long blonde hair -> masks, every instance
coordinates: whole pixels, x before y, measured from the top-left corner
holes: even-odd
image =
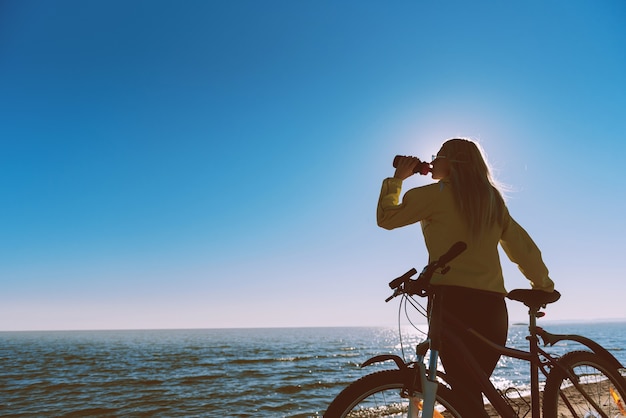
[[[440,153],[446,157],[450,164],[450,172],[449,176],[458,209],[468,225],[471,236],[475,239],[481,239],[482,233],[497,224],[502,226],[505,210],[504,200],[491,175],[483,153],[479,145],[471,140],[460,138],[455,138],[446,141],[442,146]]]

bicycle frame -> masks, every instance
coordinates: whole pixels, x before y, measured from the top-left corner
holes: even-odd
[[[429,339],[417,346],[418,361],[406,364],[403,359],[395,355],[382,355],[373,357],[362,364],[362,368],[381,361],[393,360],[399,368],[408,368],[411,363],[415,365],[416,378],[421,379],[424,396],[423,404],[420,408],[424,417],[432,417],[437,385],[437,377],[441,377],[449,384],[449,378],[437,372],[438,353],[442,334],[454,341],[457,351],[462,357],[472,378],[501,417],[508,418],[516,418],[517,414],[504,397],[495,387],[481,369],[472,355],[465,347],[456,334],[460,332],[466,332],[475,336],[485,345],[504,356],[530,362],[531,403],[531,418],[541,417],[539,378],[540,371],[546,378],[551,370],[557,367],[571,377],[576,386],[575,377],[558,363],[557,359],[539,346],[539,337],[545,346],[551,346],[560,341],[575,341],[585,346],[617,367],[623,367],[613,355],[594,341],[578,335],[566,335],[552,334],[537,326],[536,319],[544,314],[536,307],[529,307],[529,335],[525,338],[529,339],[529,350],[525,351],[493,343],[479,333],[446,316],[446,320],[453,324],[454,330],[443,329],[439,326],[443,313],[440,305],[434,304],[429,316]],[[413,402],[409,402],[409,417],[418,417],[418,407]],[[424,363],[424,354],[430,348],[430,357],[428,368]],[[408,396],[413,392],[411,387],[404,389]]]
[[[540,418],[539,371],[547,377],[552,369],[548,370],[548,367],[552,368],[557,367],[564,371],[571,379],[574,386],[578,387],[577,379],[571,375],[570,371],[564,368],[558,363],[557,359],[539,347],[539,336],[545,344],[551,346],[560,341],[576,341],[602,357],[617,368],[623,367],[619,361],[607,350],[592,340],[582,336],[570,334],[566,335],[552,334],[537,326],[536,319],[543,316],[539,309],[529,307],[529,335],[525,338],[529,339],[529,351],[515,349],[493,343],[472,329],[465,330],[479,338],[483,343],[496,351],[501,355],[530,362],[531,398],[531,417]],[[463,354],[472,369],[472,374],[486,396],[499,414],[507,418],[510,411],[512,417],[516,417],[516,414],[496,389],[488,378],[485,378],[484,374],[476,373],[477,365],[470,353],[463,349]],[[586,398],[590,403],[595,404],[594,400]]]

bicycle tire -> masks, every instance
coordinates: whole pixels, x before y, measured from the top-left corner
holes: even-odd
[[[401,390],[415,377],[415,370],[411,369],[404,370],[384,370],[367,375],[350,384],[333,400],[324,414],[324,418],[377,417],[404,417],[408,409],[409,399],[401,397]],[[435,408],[440,415],[435,414],[435,416],[452,417],[460,418],[461,416],[454,404],[454,400],[451,391],[446,387],[440,384],[438,385]],[[421,382],[418,381],[414,390],[414,397],[422,399]]]
[[[584,351],[573,351],[564,355],[558,360],[559,364],[572,371],[580,384],[580,389],[576,388],[572,383],[566,372],[556,367],[548,375],[544,389],[543,408],[545,418],[564,417],[599,417],[606,416],[611,418],[618,416],[626,415],[626,381],[615,367],[595,353]],[[597,408],[585,398],[585,394],[594,401]]]

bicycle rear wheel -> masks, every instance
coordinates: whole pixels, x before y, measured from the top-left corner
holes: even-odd
[[[585,418],[626,416],[626,381],[615,367],[608,364],[603,358],[592,352],[580,351],[576,351],[565,354],[558,362],[569,370],[575,378],[571,379],[565,372],[555,367],[547,377],[544,393],[543,406],[544,418],[565,417],[576,417]],[[580,385],[576,388],[572,380]]]
[[[402,389],[413,380],[416,372],[412,369],[405,370],[387,370],[374,373],[363,377],[346,387],[331,403],[324,415],[325,418],[374,417],[406,417],[410,399],[401,396]],[[454,405],[450,390],[440,384],[437,391],[434,417],[461,417]],[[418,408],[423,396],[421,390],[421,384],[418,377],[417,385],[414,389],[413,400],[418,403]]]

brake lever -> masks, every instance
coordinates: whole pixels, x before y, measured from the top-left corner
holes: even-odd
[[[389,302],[390,301],[394,298],[405,292],[402,285],[395,289],[393,294],[386,299],[385,302]],[[401,289],[402,287],[402,291]]]

